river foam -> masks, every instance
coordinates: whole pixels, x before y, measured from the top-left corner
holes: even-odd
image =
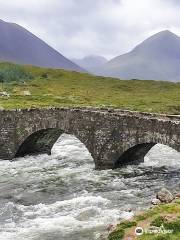
[[[27,156],[23,158],[15,159],[18,160],[13,162],[7,161],[0,161],[0,240],[95,240],[100,239],[100,235],[107,233],[107,225],[115,223],[121,219],[129,219],[136,211],[141,210],[147,207],[152,197],[161,187],[165,186],[177,192],[180,188],[180,154],[170,148],[160,145],[155,146],[147,155],[144,162],[138,166],[128,166],[121,169],[97,171],[94,170],[94,162],[86,148],[78,140],[71,136],[63,135],[52,149],[52,155]]]

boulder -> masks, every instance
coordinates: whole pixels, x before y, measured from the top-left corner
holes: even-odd
[[[160,205],[161,203],[161,201],[159,199],[155,198],[156,199],[152,199],[151,203],[154,205]]]
[[[175,198],[178,199],[180,198],[180,192],[175,194]]]
[[[116,230],[117,225],[109,224],[107,227],[108,232],[112,232]]]
[[[167,189],[166,188],[162,188],[157,194],[156,198],[160,200],[162,203],[171,203],[173,201],[174,197],[171,192]]]

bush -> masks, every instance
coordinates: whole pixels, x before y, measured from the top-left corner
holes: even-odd
[[[48,74],[47,73],[43,73],[41,76],[42,78],[47,79],[48,78]]]
[[[164,224],[165,228],[172,230],[173,230],[173,233],[180,233],[180,219],[176,220],[172,222],[169,222]]]
[[[160,227],[162,225],[166,228],[164,229],[172,230],[174,234],[175,233],[179,233],[180,231],[180,219],[178,219],[174,221],[169,222],[162,217],[160,216],[158,217],[153,221],[151,222],[151,226],[155,226]]]
[[[0,68],[0,82],[19,82],[28,80],[33,78],[33,76],[29,73],[22,67],[17,65],[9,64],[7,65],[1,65]]]
[[[161,216],[159,216],[153,220],[150,225],[153,226],[159,227],[166,222],[164,218]]]
[[[137,226],[137,223],[134,221],[130,222],[132,221],[124,221],[120,223],[117,227],[117,229],[113,232],[109,234],[108,240],[119,240],[123,239],[125,233],[125,229],[130,228],[134,226]]]
[[[124,236],[125,232],[124,229],[121,228],[109,234],[108,240],[122,240]]]
[[[137,226],[137,222],[133,221],[124,221],[118,225],[123,229],[130,228],[134,226]]]

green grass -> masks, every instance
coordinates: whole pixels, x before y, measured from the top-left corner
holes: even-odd
[[[52,106],[56,107],[67,106],[82,106],[105,107],[111,107],[137,111],[152,112],[174,114],[180,114],[180,83],[174,83],[159,81],[126,80],[121,80],[117,79],[93,76],[89,74],[84,73],[70,72],[62,70],[45,69],[29,66],[21,66],[4,63],[0,63],[0,72],[4,71],[12,73],[6,75],[10,76],[10,80],[6,78],[4,84],[0,84],[0,91],[5,91],[9,93],[11,97],[0,97],[0,106],[6,109],[40,107],[47,107]],[[23,92],[28,91],[32,94],[29,96],[24,96]],[[14,72],[14,77],[12,76]]]
[[[137,239],[142,240],[179,240],[180,238],[180,220],[178,217],[176,220],[168,222],[161,216],[158,216],[157,218],[152,221],[150,225],[154,226],[159,227],[163,225],[165,229],[172,230],[172,233],[170,234],[161,234],[155,235],[149,234],[145,234]]]
[[[175,202],[170,204],[161,205],[149,210],[148,210],[142,214],[135,216],[133,220],[131,221],[122,222],[116,226],[116,230],[109,234],[108,240],[123,240],[125,236],[126,235],[130,233],[132,236],[132,232],[134,234],[136,226],[141,227],[145,225],[147,229],[149,226],[153,226],[160,227],[163,223],[163,225],[166,230],[171,230],[174,232],[170,234],[150,234],[144,233],[144,234],[140,236],[135,236],[139,240],[179,240],[180,238],[180,199]],[[171,220],[167,220],[167,216],[169,219]]]
[[[124,222],[120,222],[122,223],[118,225],[116,231],[113,232],[109,234],[108,240],[119,240],[123,239],[125,232],[125,230],[134,226],[137,226],[137,223],[134,221],[130,222],[132,221],[122,221]]]

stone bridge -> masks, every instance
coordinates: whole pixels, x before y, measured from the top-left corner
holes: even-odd
[[[4,159],[11,160],[20,156],[45,153],[50,154],[52,147],[62,133],[72,134],[78,138],[84,144],[91,154],[94,160],[96,169],[117,168],[124,164],[136,163],[142,162],[146,154],[155,144],[160,143],[171,147],[180,152],[180,116],[170,116],[133,112],[109,109],[73,108],[52,108],[47,109],[3,110],[0,111],[0,159]]]

